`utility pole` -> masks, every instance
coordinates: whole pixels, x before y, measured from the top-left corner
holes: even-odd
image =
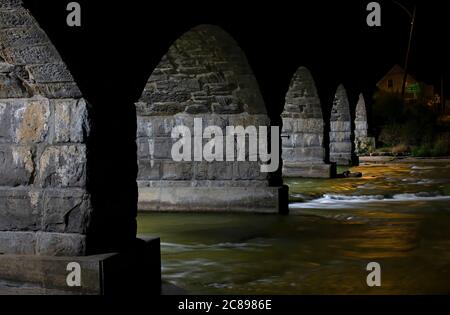
[[[444,88],[444,73],[442,73],[441,76],[441,87],[440,91],[441,97],[440,95],[441,102],[440,106],[441,114],[444,114],[445,112],[445,105]]]
[[[405,60],[404,67],[404,74],[402,84],[402,88],[401,92],[402,98],[404,98],[406,86],[407,76],[409,58],[412,39],[412,36],[415,22],[416,12],[416,5],[414,5],[414,8],[412,13],[403,5],[396,1],[392,1],[395,3],[407,13],[411,20],[410,25],[410,29],[408,43]]]

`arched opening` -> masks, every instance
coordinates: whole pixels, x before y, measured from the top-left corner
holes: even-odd
[[[236,161],[238,146],[234,145],[235,160],[230,160],[224,156],[222,160],[207,161],[193,157],[189,160],[175,161],[172,155],[172,148],[177,139],[173,139],[171,135],[173,128],[181,125],[186,126],[191,130],[192,144],[196,143],[196,137],[201,137],[207,127],[217,126],[225,136],[229,126],[255,127],[259,134],[259,126],[268,127],[270,123],[258,85],[244,54],[233,39],[219,27],[211,25],[200,25],[185,33],[172,44],[151,75],[139,100],[136,104],[137,126],[139,209],[151,211],[178,210],[200,210],[276,212],[280,210],[280,187],[269,187],[268,173],[261,172],[261,161],[249,156],[249,144],[252,139],[248,135],[245,147],[245,161]],[[194,121],[201,121],[200,133],[195,134]],[[203,138],[199,144],[204,145],[207,141]],[[223,154],[226,150],[224,140]],[[197,150],[192,148],[191,155]]]
[[[283,177],[303,177],[330,178],[332,175],[332,169],[330,164],[325,164],[325,151],[323,142],[324,138],[324,123],[320,101],[313,78],[309,70],[304,67],[299,67],[292,78],[288,91],[286,95],[283,113],[281,114],[283,123],[282,136],[282,145]]]
[[[355,111],[355,122],[354,120],[355,128],[354,134],[355,138],[355,155],[360,156],[366,155],[372,152],[375,148],[375,138],[369,137],[368,132],[368,118],[364,96],[360,92],[359,97]]]
[[[347,166],[352,165],[352,142],[351,138],[352,132],[352,124],[349,103],[346,90],[342,84],[337,87],[331,111],[330,124],[330,161],[335,163],[340,166]]]

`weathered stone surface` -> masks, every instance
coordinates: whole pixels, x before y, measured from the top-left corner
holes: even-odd
[[[157,206],[151,208],[161,210],[172,208],[171,202],[165,202],[171,193],[180,193],[180,198],[171,199],[175,203],[184,201],[185,194],[191,194],[192,201],[199,207],[218,209],[223,206],[223,202],[211,202],[209,197],[205,200],[202,194],[194,190],[172,190],[170,186],[185,187],[223,187],[223,194],[227,193],[226,187],[268,187],[267,173],[261,174],[259,162],[249,160],[249,156],[247,151],[246,162],[208,161],[190,161],[174,162],[171,156],[172,145],[179,139],[171,139],[172,129],[176,126],[183,125],[190,129],[192,146],[197,139],[204,145],[209,140],[194,138],[194,118],[202,118],[202,132],[209,126],[218,126],[225,136],[227,126],[269,126],[270,123],[258,85],[244,54],[230,36],[217,27],[209,25],[201,25],[184,34],[171,46],[150,77],[140,99],[136,104],[137,124],[138,183],[143,187],[153,187],[158,191]],[[237,196],[235,206],[245,208],[250,206],[247,201],[248,197],[244,193]],[[277,198],[272,194],[265,196],[261,193],[255,199]],[[179,209],[184,204],[175,204],[175,208]],[[235,156],[237,151],[236,146],[234,150]]]
[[[62,145],[60,146],[52,146],[45,149],[40,156],[37,173],[37,182],[40,187],[85,187],[86,183],[86,145]]]
[[[31,26],[15,28],[8,28],[0,30],[0,42],[4,45],[8,47],[17,47],[29,45],[40,45],[44,44],[48,42],[47,37],[43,31],[39,28]]]
[[[13,127],[15,131],[15,142],[22,144],[37,143],[44,142],[47,138],[49,130],[50,107],[48,99],[32,99],[19,105],[15,110],[13,119],[14,119]]]
[[[191,162],[176,162],[167,160],[162,162],[162,166],[161,177],[162,180],[185,180],[193,178],[193,167]]]
[[[330,161],[338,164],[339,165],[350,165],[352,161],[351,126],[351,117],[348,99],[346,91],[343,85],[339,85],[335,95],[332,108],[330,122],[330,131],[329,135],[330,139]]]
[[[313,161],[300,163],[296,162],[287,162],[289,161],[283,163],[283,174],[287,174],[287,177],[293,177],[316,178],[333,178],[336,172],[335,167],[330,164],[326,164],[321,161],[315,162]]]
[[[63,99],[59,100],[52,100],[52,104],[54,107],[55,118],[54,119],[54,143],[65,143],[69,142],[74,143],[82,143],[86,141],[90,131],[90,125],[87,105],[84,99]]]
[[[139,158],[138,161],[138,167],[139,179],[142,180],[160,180],[161,178],[161,166],[163,161],[154,160],[150,159],[145,159]]]
[[[86,191],[86,179],[87,160],[86,145],[90,131],[90,121],[88,107],[70,73],[60,56],[43,31],[27,10],[23,8],[19,0],[0,0],[0,252],[26,254],[71,255],[85,255],[85,234],[89,226],[92,208],[90,195]]]
[[[36,231],[41,228],[42,206],[41,191],[23,187],[16,188],[0,188],[0,231],[9,231],[25,230]]]
[[[0,144],[0,186],[8,186],[13,187],[23,185],[27,185],[32,182],[35,171],[34,153],[32,147],[28,146],[23,146]]]
[[[75,82],[65,82],[61,83],[57,82],[55,83],[41,83],[43,84],[35,83],[29,83],[36,95],[41,95],[45,96],[49,98],[81,98],[82,96],[81,92]]]
[[[201,25],[193,29],[182,36],[171,46],[149,79],[145,89],[136,107],[139,115],[153,115],[157,116],[172,115],[180,111],[180,106],[190,114],[204,113],[212,109],[215,113],[228,114],[239,113],[245,111],[251,113],[265,113],[265,106],[256,81],[244,55],[237,47],[236,42],[227,34],[219,28],[211,25]],[[176,104],[176,106],[167,106],[159,107],[157,104],[162,102]],[[204,106],[191,105],[196,101],[202,101]]]
[[[358,102],[356,106],[355,119],[355,138],[361,137],[365,137],[368,135],[367,132],[367,127],[368,129],[367,122],[367,114],[366,110],[365,101],[362,93],[360,93],[359,96]]]
[[[80,234],[62,233],[36,232],[0,231],[0,253],[9,254],[41,255],[44,256],[82,256],[86,249],[86,236]]]
[[[91,209],[90,196],[82,189],[51,189],[45,191],[43,195],[43,204],[42,227],[42,231],[68,233],[86,233],[86,231],[89,221]]]
[[[45,64],[31,65],[26,67],[30,75],[31,79],[38,83],[61,82],[72,82],[73,80],[72,76],[65,65],[66,64],[60,63],[47,63]]]
[[[88,225],[91,211],[90,196],[82,189],[42,189],[30,188],[22,186],[15,188],[0,188],[0,231],[42,231],[72,233],[85,233]]]
[[[139,209],[146,211],[206,211],[229,212],[240,212],[277,213],[282,210],[279,205],[283,203],[281,199],[283,195],[282,188],[278,187],[258,186],[245,186],[241,183],[235,187],[230,186],[220,187],[205,186],[201,187],[177,187],[173,186],[165,187],[139,187]]]
[[[282,132],[282,157],[283,163],[290,163],[293,167],[283,167],[283,176],[288,177],[306,176],[311,177],[323,177],[323,172],[320,167],[310,168],[311,160],[316,164],[320,163],[324,164],[325,152],[323,146],[324,125],[320,101],[315,85],[314,81],[308,69],[304,67],[300,67],[293,76],[285,100],[284,112],[281,114],[283,123]],[[310,171],[297,171],[306,169]]]
[[[191,114],[200,114],[209,113],[210,111],[207,105],[205,104],[192,104],[194,105],[190,105],[186,106],[185,111],[186,113]]]
[[[314,160],[315,161],[322,161],[324,160],[320,156],[324,154],[324,150],[326,150],[322,147],[297,147],[295,148],[282,148],[282,157],[287,161],[291,161],[289,162],[296,161],[301,162]]]
[[[12,1],[9,1],[4,4],[2,2],[2,10],[0,10],[0,29],[13,28],[18,27],[29,26],[33,24],[33,20],[30,17],[28,11],[23,8],[12,5]],[[7,10],[12,8],[14,10]]]
[[[55,63],[60,62],[61,58],[54,47],[48,43],[47,45],[33,46],[27,46],[4,48],[5,61],[9,63],[17,65],[46,64],[47,63]]]
[[[36,254],[40,255],[53,256],[76,256],[83,255],[86,250],[86,236],[81,234],[59,233],[37,232],[36,235]]]
[[[22,80],[14,73],[14,69],[11,69],[12,71],[8,73],[6,72],[2,74],[0,70],[0,99],[13,98],[18,98],[29,97],[30,95],[27,89],[24,85]],[[0,67],[1,69],[1,64]]]
[[[355,119],[355,153],[359,156],[366,155],[374,151],[375,147],[375,138],[371,137],[368,137],[368,126],[367,113],[364,98],[361,92],[356,108]]]
[[[26,255],[35,254],[36,241],[35,232],[28,232],[6,231],[0,231],[0,254],[10,254],[12,253],[20,255]]]

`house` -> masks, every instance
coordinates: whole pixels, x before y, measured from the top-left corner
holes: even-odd
[[[413,103],[420,99],[424,100],[426,104],[434,104],[435,98],[435,90],[433,85],[429,85],[425,83],[417,81],[412,75],[408,74],[407,75],[405,90],[405,101]],[[379,90],[383,92],[401,94],[402,90],[402,86],[404,77],[404,69],[397,64],[396,64],[386,73],[380,81],[376,84]]]

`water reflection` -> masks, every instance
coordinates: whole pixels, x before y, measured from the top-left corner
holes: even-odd
[[[450,225],[449,188],[450,168],[444,164],[417,164],[365,165],[356,168],[365,175],[361,178],[321,180],[293,180],[289,182],[292,202],[290,216],[238,214],[164,214],[158,213],[139,215],[139,233],[160,235],[162,240],[163,275],[165,279],[194,293],[273,294],[315,294],[450,293]],[[366,272],[365,267],[369,261],[378,261],[382,267],[382,288],[368,288],[365,283]]]

